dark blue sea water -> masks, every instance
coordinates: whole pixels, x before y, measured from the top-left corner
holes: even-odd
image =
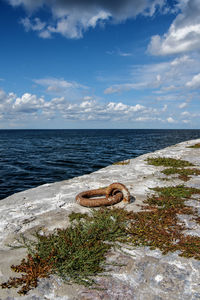
[[[0,130],[0,200],[14,193],[43,184],[67,179],[92,172],[109,165],[114,162],[136,157],[145,153],[154,151],[182,141],[193,139],[200,138],[200,130]]]

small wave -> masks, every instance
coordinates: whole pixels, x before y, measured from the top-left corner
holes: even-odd
[[[0,200],[14,193],[46,183],[64,180],[77,176],[87,174],[109,165],[117,161],[121,161],[136,157],[145,153],[154,151],[186,140],[195,139],[200,137],[200,130],[18,130],[0,130],[0,163],[1,167],[0,190]]]

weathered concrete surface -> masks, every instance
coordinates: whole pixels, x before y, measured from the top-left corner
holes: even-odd
[[[127,186],[132,196],[132,203],[127,205],[125,209],[137,211],[139,207],[135,204],[141,204],[151,187],[171,185],[182,183],[178,178],[168,181],[163,181],[164,175],[160,173],[161,167],[148,166],[146,162],[147,157],[154,157],[161,156],[179,158],[190,161],[200,168],[200,149],[187,148],[192,144],[200,143],[200,139],[181,143],[131,160],[129,165],[112,165],[91,174],[56,183],[43,185],[33,189],[18,193],[0,201],[0,282],[6,281],[8,277],[15,274],[10,270],[10,265],[18,263],[25,254],[25,249],[12,250],[6,245],[10,243],[14,244],[20,233],[30,234],[39,228],[48,231],[60,227],[68,226],[68,216],[72,211],[79,212],[84,212],[90,209],[84,208],[75,203],[75,196],[82,191],[106,186],[114,182],[121,182]],[[177,300],[200,299],[200,261],[179,257],[177,253],[163,256],[158,250],[152,251],[147,248],[134,248],[136,249],[125,250],[127,254],[115,252],[108,255],[108,260],[128,264],[124,267],[114,267],[110,277],[98,277],[98,281],[105,290],[99,291],[87,289],[81,286],[64,284],[59,278],[53,277],[42,280],[37,288],[24,297],[19,297],[15,290],[0,290],[0,300],[22,299],[43,300],[78,300],[95,299],[114,300],[130,299],[143,300]],[[183,216],[186,225],[191,228],[190,233],[200,235],[200,227],[187,217]],[[188,186],[200,188],[200,176],[194,176],[187,182]],[[187,203],[197,207],[200,214],[200,202],[191,200]],[[116,206],[123,206],[122,202]]]

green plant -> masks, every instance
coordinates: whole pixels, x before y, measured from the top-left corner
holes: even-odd
[[[146,201],[143,202],[150,204],[148,205],[153,205],[158,207],[167,208],[184,208],[185,206],[185,200],[190,198],[193,194],[200,194],[200,189],[190,188],[183,185],[176,185],[178,186],[166,187],[157,187],[153,189],[153,190],[157,192],[157,194],[155,194],[150,197],[148,197]]]
[[[193,194],[200,195],[200,189],[190,188],[183,185],[169,187],[157,187],[153,189],[155,193],[147,198],[140,212],[129,212],[123,209],[113,208],[102,208],[97,210],[93,209],[90,215],[77,213],[73,213],[68,217],[71,221],[71,225],[64,229],[55,229],[54,232],[47,235],[43,235],[38,232],[34,235],[35,239],[31,241],[24,239],[22,246],[26,247],[28,251],[27,258],[22,260],[20,264],[16,266],[10,266],[14,271],[22,273],[21,277],[12,277],[6,282],[1,284],[2,288],[21,287],[18,293],[23,295],[28,293],[29,290],[36,287],[40,278],[47,277],[51,274],[56,274],[62,278],[67,282],[73,282],[87,286],[94,286],[95,282],[94,276],[105,272],[106,260],[106,254],[114,247],[119,246],[118,242],[129,244],[136,246],[148,246],[152,249],[159,248],[163,254],[179,250],[179,255],[186,257],[192,257],[200,260],[200,237],[194,236],[187,236],[184,234],[185,226],[178,218],[178,214],[189,214],[199,224],[199,217],[195,209],[186,205],[185,201],[191,198]],[[199,201],[196,197],[194,200]]]
[[[69,217],[72,223],[67,229],[57,229],[52,233],[47,235],[43,235],[38,232],[34,235],[35,241],[24,240],[22,246],[26,246],[28,250],[28,254],[27,258],[22,260],[20,264],[11,268],[15,271],[26,273],[19,278],[13,277],[8,282],[1,284],[2,288],[18,287],[23,285],[18,294],[26,294],[32,287],[36,287],[40,277],[47,277],[51,274],[57,274],[65,280],[69,282],[74,282],[85,285],[90,285],[94,283],[93,276],[105,271],[105,265],[106,253],[114,246],[116,241],[119,241],[126,236],[125,222],[122,218],[122,214],[117,210],[102,209],[92,211],[92,217],[86,214],[72,213]]]
[[[168,168],[160,172],[166,175],[170,175],[177,174],[179,175],[178,178],[184,181],[187,181],[191,178],[188,176],[195,175],[200,175],[200,170],[195,168],[191,169],[192,168],[187,168],[183,169],[179,168],[173,168],[175,167],[171,168]]]
[[[193,164],[189,162],[184,160],[171,158],[165,157],[157,157],[155,158],[147,158],[147,163],[151,165],[158,166],[171,167],[175,167],[177,168],[182,167],[193,166]]]
[[[142,207],[146,210],[136,213],[132,213],[131,222],[129,226],[129,241],[137,246],[148,246],[152,249],[158,248],[165,254],[170,251],[173,252],[179,250],[179,255],[187,257],[193,257],[200,260],[200,238],[196,236],[184,236],[185,225],[178,220],[178,214],[188,214],[194,217],[194,221],[198,222],[199,218],[197,212],[194,208],[186,206],[184,202],[194,194],[200,194],[200,189],[189,188],[182,185],[177,186],[160,188],[158,187],[153,189],[156,193],[151,196],[149,196],[145,202],[147,205]]]

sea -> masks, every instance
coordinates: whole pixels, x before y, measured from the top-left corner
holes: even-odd
[[[151,129],[147,130],[137,129],[117,129],[113,130],[95,129],[84,129],[78,130],[74,129],[72,130],[0,130],[0,199],[3,199],[15,193],[47,183],[65,180],[78,176],[90,173],[119,161],[137,157],[137,156],[157,150],[183,141],[200,138],[200,130],[165,130]]]

